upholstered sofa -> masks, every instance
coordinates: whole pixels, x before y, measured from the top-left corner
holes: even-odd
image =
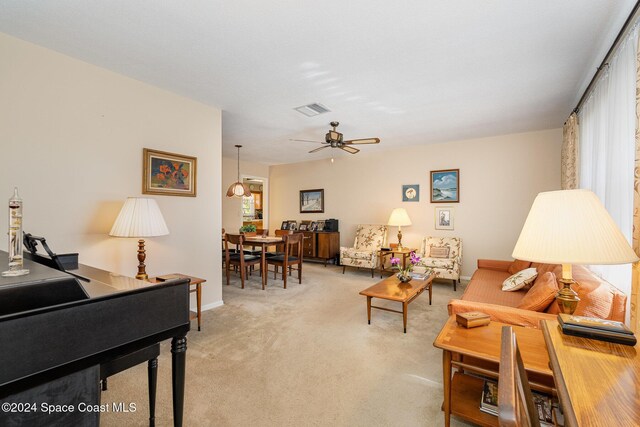
[[[378,252],[387,242],[387,225],[365,224],[357,225],[354,247],[340,247],[340,262],[343,267],[343,275],[347,266],[354,267],[371,269],[372,278],[379,259]]]
[[[422,240],[420,250],[418,254],[422,260],[414,267],[414,271],[418,273],[422,273],[428,269],[432,270],[435,274],[436,278],[445,279],[449,279],[453,281],[454,291],[456,290],[456,284],[459,283],[462,258],[462,242],[460,238],[454,237],[431,237],[427,236]],[[439,248],[448,248],[448,255],[445,257],[432,257],[431,251],[432,247]]]
[[[461,298],[451,300],[448,305],[449,314],[453,314],[472,311],[479,311],[489,314],[492,320],[510,324],[538,328],[540,320],[554,320],[559,312],[557,304],[554,299],[543,311],[534,311],[523,309],[518,307],[529,291],[528,289],[509,292],[501,291],[503,281],[515,271],[513,267],[517,261],[478,260],[478,268],[473,275]],[[573,277],[576,282],[572,287],[578,294],[580,301],[574,314],[578,315],[619,321],[624,322],[626,310],[626,295],[609,283],[596,276],[587,267],[573,265]],[[543,277],[545,273],[551,272],[559,279],[562,269],[560,265],[533,263],[526,263],[518,260],[518,269],[532,267],[537,269],[538,275],[537,280]]]

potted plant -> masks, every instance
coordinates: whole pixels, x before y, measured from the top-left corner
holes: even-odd
[[[251,224],[246,224],[248,225],[244,225],[239,229],[240,233],[251,233],[251,232],[255,233],[257,229],[255,225]]]

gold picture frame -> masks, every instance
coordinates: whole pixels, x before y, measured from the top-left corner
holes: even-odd
[[[146,194],[176,196],[196,197],[197,181],[197,158],[190,156],[144,148],[143,151],[143,176],[142,193]]]

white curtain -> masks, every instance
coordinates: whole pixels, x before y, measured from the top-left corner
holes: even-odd
[[[632,238],[633,216],[636,112],[636,59],[638,39],[638,29],[637,25],[621,45],[579,113],[580,125],[580,187],[590,189],[597,194],[630,243]],[[627,294],[631,295],[631,264],[612,266],[591,266],[592,270]]]

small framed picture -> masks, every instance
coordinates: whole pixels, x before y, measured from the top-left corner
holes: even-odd
[[[310,231],[317,231],[318,229],[318,222],[314,221],[310,223],[309,230]]]
[[[435,229],[440,230],[454,230],[454,209],[451,207],[435,207]]]
[[[307,224],[302,223],[299,227],[299,231],[307,231],[307,226],[308,228]]]
[[[283,221],[281,225],[281,229],[283,230],[287,230],[288,228],[288,221]]]
[[[452,169],[448,170],[443,170],[431,171],[430,187],[431,191],[431,203],[459,203],[460,199],[460,176],[459,169]]]
[[[300,190],[300,213],[324,213],[324,189],[314,189],[312,190]]]
[[[402,185],[402,202],[419,202],[420,195],[419,190],[419,185],[418,184],[414,185]]]
[[[298,229],[297,221],[288,221],[288,229],[293,231],[297,231]]]
[[[179,154],[144,148],[143,151],[143,184],[142,193],[147,194],[196,197],[196,185],[197,159],[196,157]]]

